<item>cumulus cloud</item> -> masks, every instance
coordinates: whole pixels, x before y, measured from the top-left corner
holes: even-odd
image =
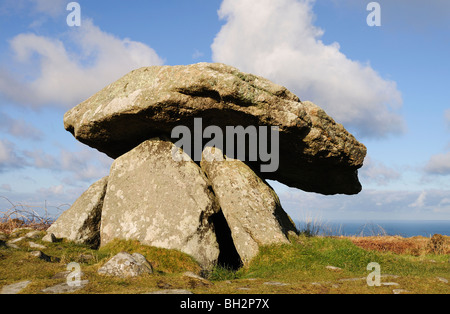
[[[427,198],[427,193],[426,191],[422,191],[418,197],[417,197],[416,201],[409,205],[409,207],[423,207],[425,206],[426,196]]]
[[[379,185],[387,185],[389,182],[397,180],[401,178],[401,173],[393,168],[387,166],[380,162],[372,160],[369,156],[365,158],[364,165],[359,171],[359,173],[361,180],[370,183],[375,183]]]
[[[41,195],[48,197],[58,196],[59,195],[63,195],[64,193],[64,186],[62,185],[54,185],[56,186],[51,186],[47,188],[39,188],[37,192]]]
[[[450,152],[439,154],[438,154],[431,157],[425,168],[425,170],[428,174],[439,175],[450,175]]]
[[[402,97],[394,82],[383,79],[370,65],[351,60],[342,53],[338,42],[326,46],[320,39],[324,31],[314,25],[313,0],[282,0],[278,1],[264,0],[244,0],[240,1],[224,0],[219,11],[219,18],[227,20],[212,44],[213,60],[235,66],[246,72],[251,72],[268,78],[290,89],[303,100],[311,100],[323,108],[339,122],[354,129],[358,136],[366,136],[379,137],[394,133],[402,132],[404,128],[404,121],[397,111],[402,106]]]
[[[0,173],[10,169],[14,169],[21,168],[27,165],[27,163],[22,156],[18,155],[15,151],[15,145],[7,140],[0,139]]]
[[[47,170],[52,172],[67,185],[74,186],[84,185],[87,183],[91,183],[109,174],[110,167],[113,161],[111,158],[93,149],[84,146],[80,150],[70,151],[62,148],[58,153],[52,154],[47,153],[41,149],[31,150],[26,150],[17,149],[15,145],[7,140],[0,139],[0,173],[28,167],[37,170]]]
[[[93,180],[97,180],[107,175],[112,162],[112,159],[101,153],[93,149],[83,147],[81,150],[75,151],[70,151],[62,149],[57,156],[50,154],[48,154],[41,150],[25,151],[22,153],[27,159],[27,164],[37,169],[44,169],[69,175],[71,179],[65,179],[65,183],[72,185],[76,185],[78,181],[85,182],[92,182]]]
[[[8,114],[0,112],[0,130],[9,134],[15,137],[29,139],[38,140],[42,139],[42,133],[40,130],[26,122],[25,120],[21,119],[16,119],[9,116]]]
[[[9,192],[12,192],[12,188],[11,188],[10,184],[2,184],[0,187],[1,190]]]
[[[82,150],[77,152],[61,151],[60,160],[60,168],[61,170],[70,172],[74,174],[75,179],[83,181],[88,181],[97,180],[109,174],[110,167],[113,160],[105,155],[95,150],[84,148]]]
[[[432,156],[424,168],[426,175],[440,175],[444,176],[446,175],[450,175],[450,151],[445,153],[437,154]],[[446,109],[444,113],[444,121],[449,131],[450,129],[450,109]]]
[[[69,33],[65,42],[59,39],[42,36],[31,33],[22,33],[13,38],[10,42],[10,46],[18,64],[28,64],[38,62],[38,74],[31,79],[23,78],[6,71],[0,72],[0,93],[16,102],[36,107],[46,105],[57,105],[66,108],[72,107],[130,71],[143,66],[157,65],[164,64],[162,60],[153,49],[142,43],[126,39],[121,39],[103,31],[89,20],[84,18],[82,27],[73,28]]]

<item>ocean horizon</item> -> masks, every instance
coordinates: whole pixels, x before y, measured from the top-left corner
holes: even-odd
[[[308,223],[307,221],[295,221],[297,227],[300,231],[305,230],[309,230],[319,235],[340,236],[361,236],[384,235],[408,237],[420,236],[429,237],[435,234],[450,236],[450,220],[335,220],[333,221],[313,221]]]

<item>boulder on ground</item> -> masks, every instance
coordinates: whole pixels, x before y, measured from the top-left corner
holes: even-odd
[[[103,275],[120,277],[124,278],[140,276],[144,274],[149,274],[153,273],[152,266],[148,262],[144,256],[138,253],[131,254],[124,252],[120,252],[113,257],[101,267],[98,271],[98,273]]]

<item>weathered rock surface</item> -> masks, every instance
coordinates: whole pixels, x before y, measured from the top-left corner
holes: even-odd
[[[112,165],[102,213],[101,236],[101,245],[107,244],[114,239],[133,239],[147,245],[180,250],[192,256],[205,268],[211,267],[218,260],[219,250],[214,229],[210,220],[219,210],[215,197],[212,191],[208,180],[198,165],[191,160],[178,162],[174,161],[171,154],[174,144],[160,139],[150,139],[129,152],[116,159]]]
[[[82,280],[76,285],[69,285],[67,282],[48,287],[42,290],[43,293],[52,294],[59,294],[70,293],[83,289],[89,282],[89,280]]]
[[[33,239],[37,239],[41,237],[42,233],[40,231],[34,230],[36,231],[32,231],[26,234],[25,237],[28,238]]]
[[[226,126],[279,126],[280,154],[278,171],[257,173],[263,178],[276,180],[289,186],[304,190],[326,194],[356,194],[362,189],[357,176],[357,169],[361,167],[366,153],[366,148],[322,110],[311,102],[304,102],[285,88],[275,84],[264,78],[241,72],[237,69],[223,64],[200,63],[186,66],[157,66],[142,68],[131,72],[66,113],[64,120],[65,129],[69,131],[80,141],[105,153],[111,157],[116,158],[128,152],[149,138],[163,134],[170,135],[173,128],[181,125],[188,126],[193,133],[193,118],[202,117],[203,128],[212,125],[218,126],[224,130]],[[260,160],[252,164],[255,170],[261,164]]]
[[[99,269],[98,273],[103,275],[121,277],[125,278],[130,277],[135,277],[140,276],[144,274],[150,274],[153,272],[152,267],[148,262],[142,254],[136,253],[131,254],[124,252],[120,252],[112,258]]]
[[[229,158],[225,156],[223,161],[210,161],[202,160],[201,167],[211,181],[212,187],[230,229],[232,238],[237,251],[243,263],[247,264],[258,253],[260,245],[267,245],[275,243],[289,243],[288,236],[289,231],[297,232],[293,222],[282,208],[278,197],[271,187],[262,180],[245,164],[239,160]],[[208,154],[211,150],[207,148],[204,153]]]
[[[46,262],[52,262],[52,258],[55,261],[59,261],[59,258],[53,257],[47,255],[41,251],[33,251],[29,254],[40,259]]]
[[[50,232],[46,234],[42,239],[42,241],[51,243],[55,243],[57,241],[56,236],[52,233]]]
[[[56,222],[51,225],[47,230],[47,234],[53,233],[56,238],[62,238],[79,243],[88,244],[97,247],[100,241],[99,235],[101,214],[108,181],[108,177],[105,177],[95,183],[77,199],[75,203],[58,218]]]
[[[28,245],[31,247],[29,248],[42,249],[46,249],[46,246],[32,242],[30,242],[32,241],[28,242]]]
[[[18,294],[30,284],[31,284],[31,281],[23,281],[12,284],[4,286],[0,292],[0,294],[4,295],[13,294]]]

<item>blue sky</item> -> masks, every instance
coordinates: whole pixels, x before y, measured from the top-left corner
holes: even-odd
[[[292,189],[275,182],[270,182],[279,195],[283,206],[293,218],[318,217],[323,220],[352,219],[380,220],[395,219],[450,219],[450,61],[450,1],[380,0],[381,27],[369,27],[366,22],[368,1],[354,0],[278,0],[222,0],[120,1],[116,0],[78,1],[81,8],[81,27],[69,27],[66,22],[68,0],[1,0],[0,5],[0,195],[13,202],[41,207],[46,203],[49,208],[71,203],[91,184],[107,174],[112,160],[75,140],[63,127],[63,116],[65,112],[126,73],[140,66],[189,64],[200,62],[223,62],[262,76],[287,87],[303,100],[311,100],[323,108],[368,147],[368,156],[359,174],[364,190],[357,196],[324,196]],[[10,204],[0,198],[0,209],[9,208]]]

